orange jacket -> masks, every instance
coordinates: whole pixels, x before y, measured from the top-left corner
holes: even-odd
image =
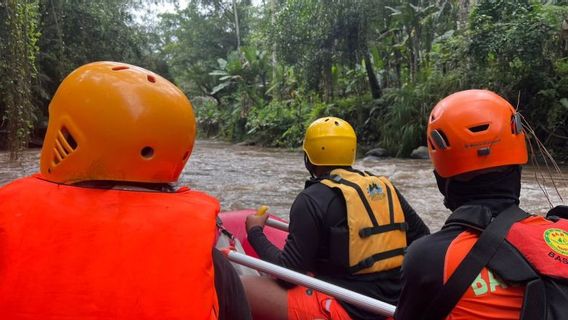
[[[49,182],[37,175],[17,180],[0,189],[0,316],[4,319],[217,319],[217,307],[211,251],[214,244],[215,232],[215,219],[219,209],[219,202],[211,196],[184,188],[174,193],[145,192],[86,188],[62,185]]]
[[[525,284],[507,285],[488,268],[484,268],[457,304],[447,319],[452,320],[493,319],[519,319],[524,304],[525,290]],[[555,223],[539,216],[533,216],[513,224],[506,238],[540,274],[565,279],[568,269],[562,260],[558,261],[548,254],[555,248],[546,244],[543,235],[547,229],[554,230],[560,226],[567,226],[564,221]],[[444,275],[444,284],[469,252],[479,237],[479,233],[471,231],[465,231],[452,241],[447,251],[446,256]]]

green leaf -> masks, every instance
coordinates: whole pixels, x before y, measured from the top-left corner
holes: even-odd
[[[566,98],[561,98],[559,102],[560,102],[560,103],[564,108],[568,110],[568,99]]]
[[[218,57],[217,61],[220,68],[221,69],[225,69],[227,64],[227,61],[225,59],[219,58]]]
[[[224,82],[218,85],[213,88],[210,94],[213,95],[217,93],[231,84],[231,82]]]
[[[225,71],[219,70],[215,70],[211,72],[210,71],[209,75],[216,76],[225,76],[229,74]]]

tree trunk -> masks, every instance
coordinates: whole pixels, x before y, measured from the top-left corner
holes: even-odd
[[[239,23],[237,7],[236,0],[233,0],[233,5],[235,24],[236,31],[237,45],[237,49],[240,53],[240,36]]]
[[[272,45],[272,53],[271,57],[272,63],[272,79],[274,80],[276,77],[277,59],[276,57],[277,45],[275,40]],[[278,0],[271,0],[271,21],[272,25],[276,25],[276,1]]]
[[[372,96],[374,99],[378,99],[382,96],[381,88],[375,73],[374,70],[371,59],[369,51],[365,46],[363,53],[364,55],[365,66],[369,82],[369,84]]]
[[[402,69],[403,57],[399,50],[395,50],[395,57],[394,66],[396,77],[395,82],[394,80],[395,86],[399,88],[402,87]]]
[[[332,68],[332,64],[331,55],[330,55],[323,58],[325,59],[322,65],[322,72],[324,88],[324,101],[329,102],[333,99],[334,94],[333,81]]]
[[[414,46],[414,41],[412,33],[412,29],[407,29],[407,33],[408,39],[407,41],[408,45],[408,61],[410,77],[410,82],[415,84],[416,80],[416,54]]]
[[[333,56],[333,49],[334,39],[329,35],[328,38],[324,40],[322,47],[323,52],[322,57],[322,63],[321,63],[323,83],[324,87],[324,101],[329,102],[333,99],[334,93],[333,76],[332,72],[333,62],[332,54]]]
[[[469,14],[470,8],[475,5],[476,0],[460,0],[458,6],[458,15],[457,28],[458,30],[462,29],[466,27]]]

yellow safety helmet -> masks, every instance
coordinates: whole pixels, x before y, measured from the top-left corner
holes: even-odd
[[[349,166],[353,164],[356,156],[357,138],[354,130],[350,124],[344,120],[334,117],[325,117],[316,120],[307,128],[303,143],[303,148],[310,162],[315,165],[324,166]]]
[[[161,183],[176,182],[193,149],[195,137],[195,119],[191,104],[183,92],[170,82],[157,74],[136,66],[114,62],[95,62],[78,68],[66,77],[59,87],[49,106],[49,121],[41,155],[40,166],[42,175],[48,180],[59,183],[69,184],[83,181],[102,180]]]

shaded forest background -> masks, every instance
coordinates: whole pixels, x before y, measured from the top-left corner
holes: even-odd
[[[189,95],[196,111],[201,135],[282,147],[300,146],[305,126],[320,116],[331,115],[342,117],[353,124],[363,146],[383,146],[394,156],[408,156],[413,148],[424,144],[427,115],[437,101],[454,91],[472,88],[486,88],[500,93],[521,111],[542,141],[557,158],[568,159],[568,1],[431,0],[264,0],[253,3],[249,0],[191,0],[177,12],[160,15],[157,20],[147,21],[139,17],[149,5],[173,4],[177,1],[77,0],[0,0],[0,147],[10,150],[13,158],[31,143],[40,143],[47,120],[47,106],[58,85],[69,72],[85,63],[101,60],[121,61],[145,67],[172,80]]]

